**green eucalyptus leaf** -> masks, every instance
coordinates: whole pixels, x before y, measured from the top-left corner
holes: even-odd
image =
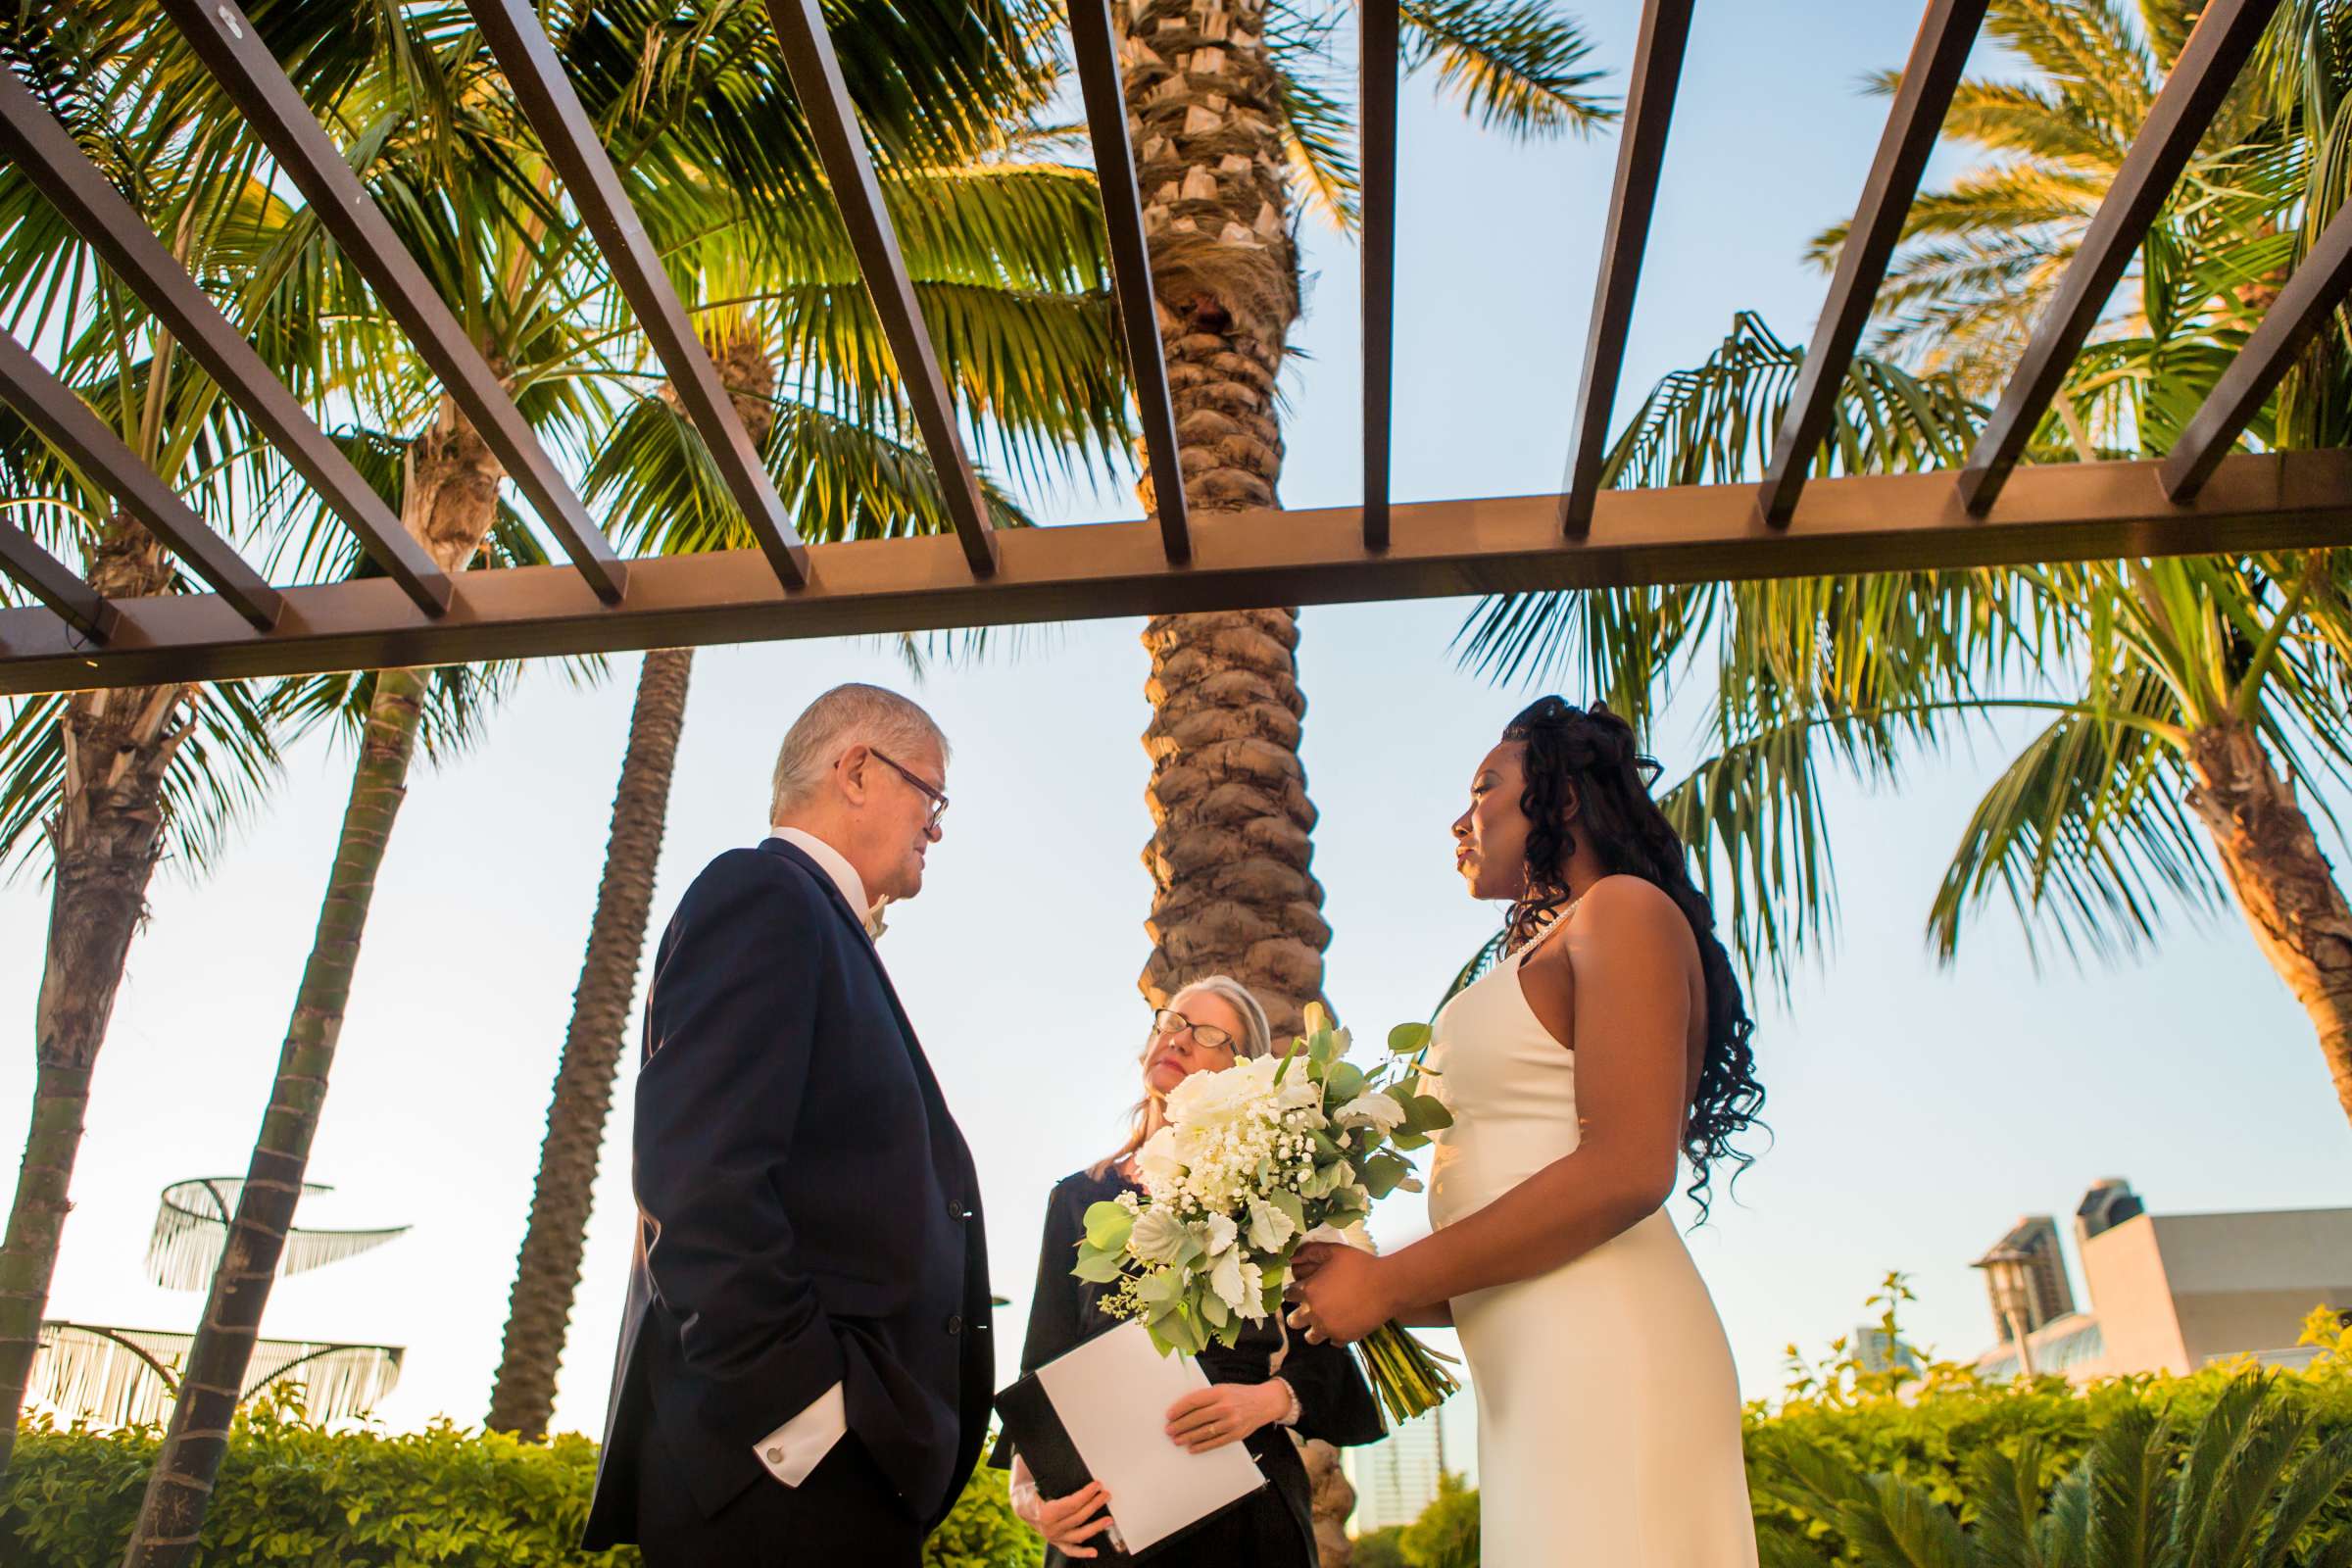
[[[1327,1070],[1324,1080],[1327,1101],[1336,1101],[1343,1104],[1352,1101],[1365,1093],[1367,1085],[1366,1077],[1362,1070],[1350,1062],[1341,1060],[1332,1064]]]
[[[1131,1210],[1116,1201],[1104,1200],[1090,1205],[1083,1216],[1087,1243],[1102,1251],[1115,1252],[1123,1250],[1133,1229],[1135,1216]]]
[[[1123,1273],[1123,1254],[1100,1251],[1082,1243],[1079,1248],[1077,1264],[1070,1271],[1073,1276],[1091,1283],[1107,1284],[1115,1282]]]

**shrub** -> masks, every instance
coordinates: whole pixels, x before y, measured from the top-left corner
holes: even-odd
[[[297,1408],[265,1406],[239,1417],[206,1522],[198,1568],[254,1568],[258,1565],[350,1568],[638,1568],[633,1546],[587,1554],[575,1545],[586,1516],[597,1460],[596,1445],[575,1435],[537,1444],[440,1423],[419,1434],[326,1430],[304,1420]],[[22,1427],[0,1510],[0,1562],[11,1568],[85,1568],[119,1561],[133,1526],[160,1437],[153,1429],[102,1433],[33,1421]],[[1037,1568],[1043,1545],[1008,1510],[1002,1473],[982,1470],[925,1549],[925,1568]]]

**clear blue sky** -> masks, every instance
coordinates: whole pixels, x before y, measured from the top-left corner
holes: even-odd
[[[2065,1211],[2093,1177],[2128,1175],[2160,1212],[2352,1202],[2346,1138],[2309,1029],[2233,917],[2170,933],[2161,962],[2111,970],[2035,972],[2009,924],[1994,917],[1950,972],[1932,964],[1919,934],[1938,869],[1998,759],[1991,751],[1920,769],[1891,797],[1838,797],[1845,937],[1786,1001],[1760,997],[1759,1055],[1777,1143],[1693,1243],[1753,1396],[1776,1391],[1783,1346],[1845,1333],[1886,1269],[1916,1275],[1916,1334],[1947,1354],[1974,1353],[1990,1332],[1970,1261],[2021,1212]],[[416,1225],[395,1247],[279,1286],[267,1332],[407,1345],[408,1377],[380,1413],[393,1426],[482,1415],[598,869],[637,663],[621,658],[594,690],[537,671],[475,754],[417,773],[380,886],[312,1173],[338,1188],[313,1222]],[[924,898],[895,912],[884,951],[981,1163],[1007,1358],[1017,1347],[1046,1190],[1114,1136],[1143,1018],[1146,663],[1131,620],[1035,631],[971,669],[937,669],[919,692],[955,737],[954,811]],[[297,753],[269,809],[207,884],[166,869],[100,1064],[52,1316],[165,1329],[192,1324],[199,1303],[139,1279],[157,1190],[177,1177],[241,1171],[266,1095],[342,806],[349,758],[322,746]],[[1508,148],[1408,91],[1403,151],[1396,492],[1407,500],[1557,488],[1614,143]],[[1701,359],[1743,306],[1793,339],[1808,333],[1824,283],[1797,261],[1806,236],[1849,208],[1876,141],[1880,109],[1851,90],[1862,71],[1900,62],[1917,16],[1908,5],[1745,0],[1702,7],[1628,372],[1628,407],[1660,371]],[[1446,648],[1466,603],[1311,610],[1300,656],[1335,1002],[1362,1027],[1419,1016],[1495,917],[1461,896],[1444,836],[1475,760],[1520,698],[1457,671]],[[808,697],[843,678],[906,683],[894,655],[870,643],[710,649],[700,658],[656,907],[659,920],[710,855],[760,836],[773,745]],[[1289,379],[1290,505],[1352,502],[1358,459],[1354,253],[1317,234],[1302,359]],[[599,1428],[628,1250],[626,1082],[610,1142],[557,1424]],[[47,897],[29,880],[0,890],[0,1015],[30,1023]],[[1603,62],[1621,72],[1634,34],[1634,0],[1584,5]],[[30,1052],[0,1053],[0,1134],[14,1140],[28,1108]],[[1056,518],[1131,515],[1132,502],[1116,494],[1043,498]],[[1391,1241],[1422,1224],[1409,1197],[1379,1218]],[[1655,744],[1672,768],[1690,760],[1691,736],[1667,732]]]

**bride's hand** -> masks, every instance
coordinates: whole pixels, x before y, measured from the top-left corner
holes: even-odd
[[[1310,1243],[1294,1258],[1293,1307],[1287,1319],[1291,1327],[1305,1331],[1308,1341],[1350,1343],[1365,1337],[1396,1314],[1390,1298],[1380,1258],[1350,1247]]]

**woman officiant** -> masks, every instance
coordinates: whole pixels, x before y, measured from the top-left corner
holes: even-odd
[[[1233,1348],[1212,1343],[1198,1359],[1211,1387],[1186,1396],[1164,1413],[1168,1441],[1196,1452],[1243,1442],[1271,1485],[1151,1554],[1154,1568],[1198,1564],[1228,1568],[1316,1568],[1309,1478],[1291,1435],[1348,1446],[1377,1441],[1384,1429],[1373,1395],[1348,1350],[1287,1332],[1277,1314],[1245,1328]],[[1195,981],[1156,1011],[1141,1058],[1144,1088],[1127,1140],[1112,1155],[1059,1182],[1050,1200],[1021,1367],[1024,1375],[1119,1322],[1101,1309],[1110,1288],[1078,1280],[1070,1273],[1088,1206],[1140,1189],[1133,1174],[1135,1153],[1163,1125],[1166,1095],[1193,1072],[1219,1070],[1271,1052],[1270,1028],[1263,1008],[1240,982],[1219,976]],[[1011,1465],[1011,1500],[1016,1513],[1047,1539],[1047,1567],[1075,1560],[1112,1566],[1131,1560],[1108,1541],[1107,1498],[1099,1483],[1063,1498],[1042,1498],[1018,1454],[1002,1442],[992,1462]]]

